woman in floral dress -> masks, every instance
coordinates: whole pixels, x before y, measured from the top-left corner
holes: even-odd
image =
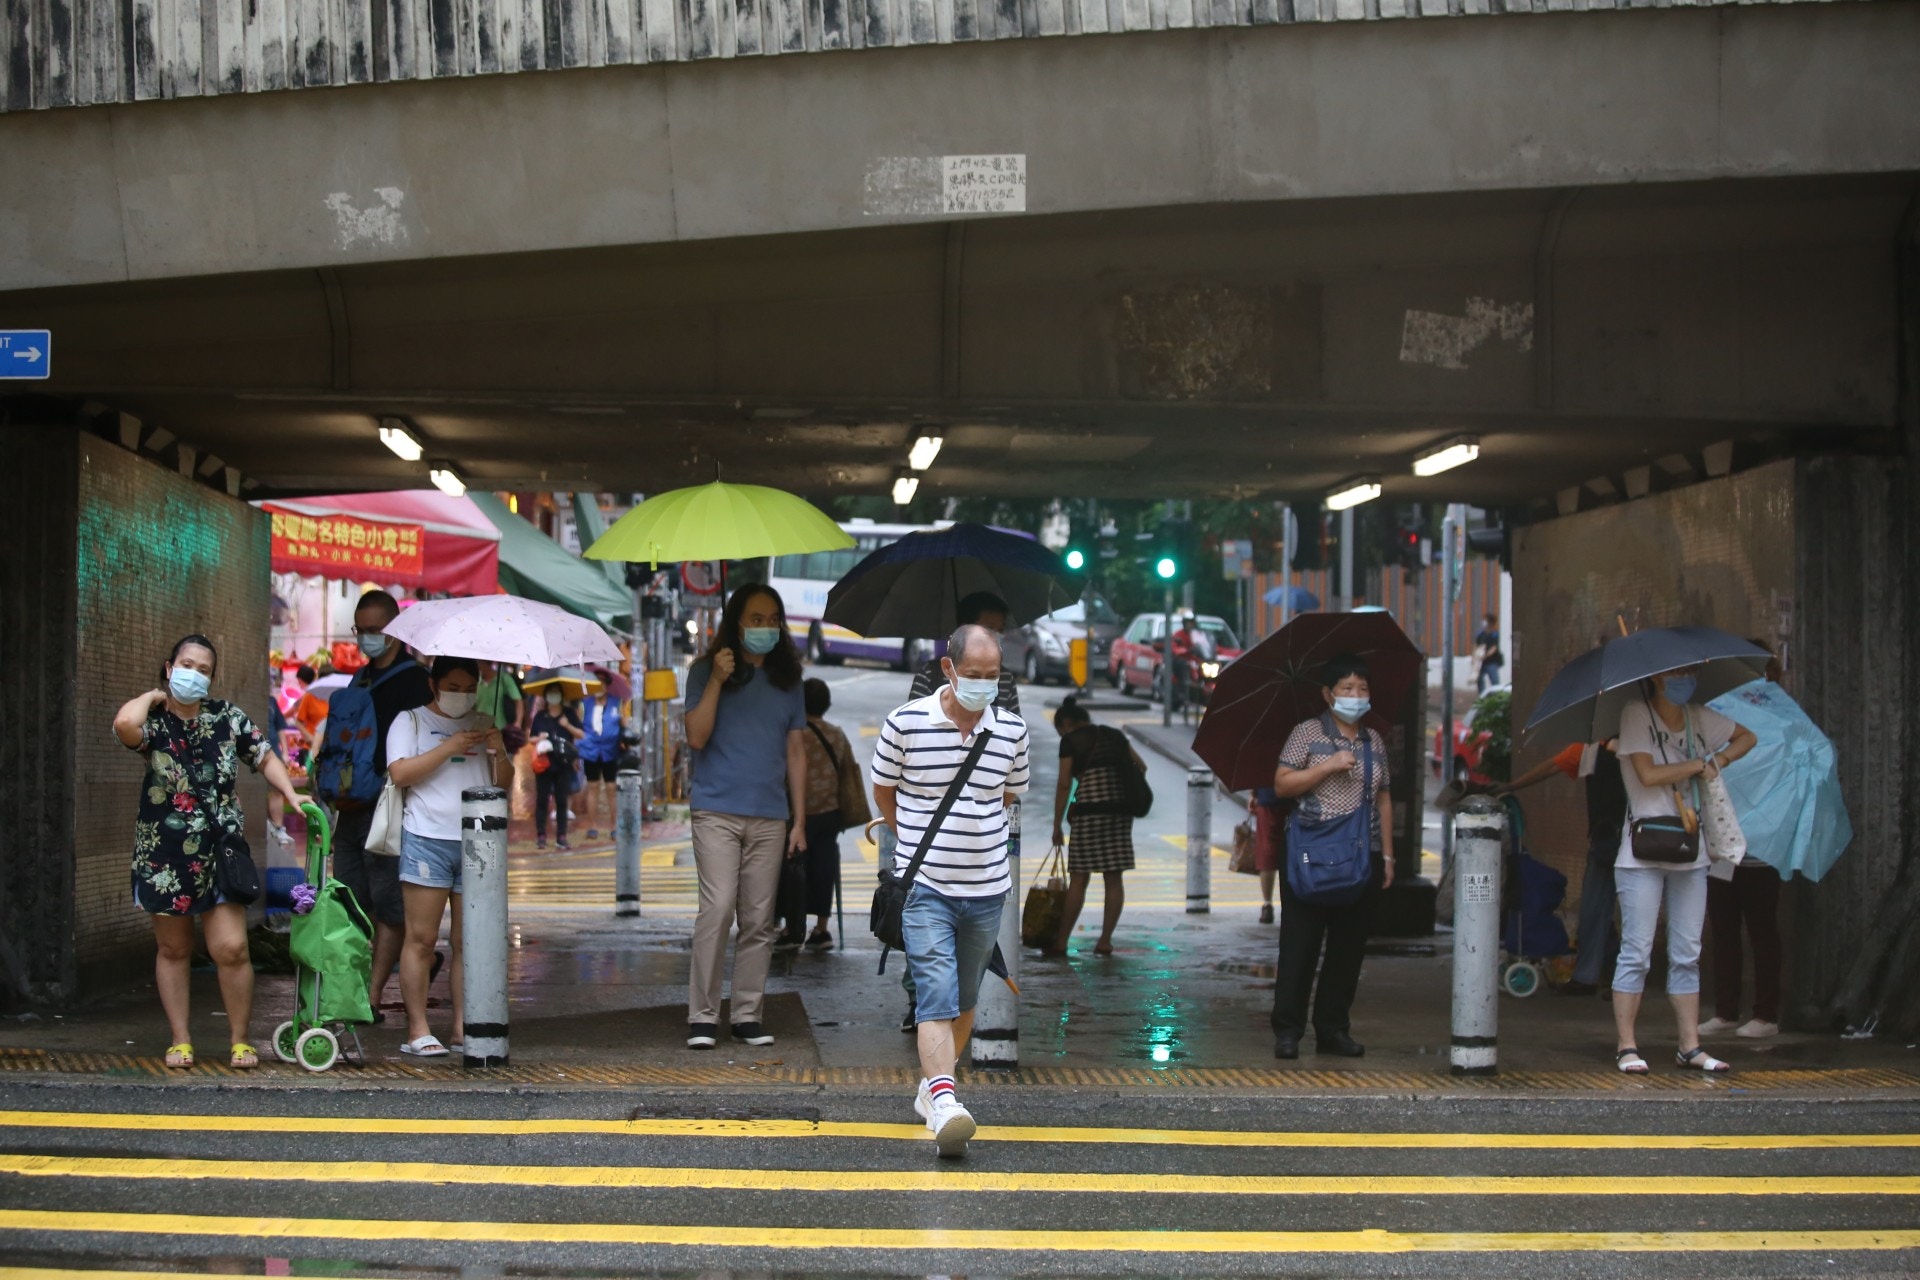
[[[214,884],[214,852],[222,834],[242,832],[245,819],[234,792],[240,762],[263,774],[274,792],[270,808],[301,804],[285,768],[264,735],[236,705],[207,697],[218,661],[212,642],[197,633],[178,641],[164,667],[165,685],[132,698],[115,716],[114,733],[121,743],[147,757],[135,834],[131,879],[136,907],[152,916],[157,948],[156,983],[173,1037],[165,1058],[168,1067],[189,1068],[194,1062],[189,1033],[189,971],[194,948],[194,917],[203,917],[208,950],[216,965],[232,1039],[230,1062],[236,1069],[257,1066],[259,1054],[247,1041],[253,986],[245,906],[226,902]]]

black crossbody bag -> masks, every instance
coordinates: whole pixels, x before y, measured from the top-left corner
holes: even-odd
[[[1689,816],[1693,814],[1677,783],[1669,787],[1673,794],[1677,814],[1632,819],[1629,804],[1631,853],[1639,861],[1659,864],[1685,866],[1697,860],[1700,849],[1699,823],[1696,815],[1690,823]],[[1666,727],[1648,702],[1648,710],[1663,764],[1670,764],[1666,746],[1668,735]],[[1691,747],[1692,729],[1691,714],[1684,708],[1686,744],[1682,752]]]
[[[209,834],[213,839],[214,882],[217,893],[231,903],[247,907],[260,897],[261,885],[257,865],[253,859],[249,843],[241,833],[220,828],[216,823],[217,808],[206,795],[197,799],[208,815]]]
[[[880,869],[870,917],[870,930],[883,947],[878,972],[884,973],[888,952],[895,949],[904,952],[902,916],[912,881],[918,873],[944,821],[984,752],[992,733],[983,728],[962,765],[949,785],[931,819],[916,852],[904,874],[895,871],[891,858]]]

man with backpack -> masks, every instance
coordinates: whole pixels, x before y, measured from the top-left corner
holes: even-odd
[[[427,674],[402,644],[387,637],[384,630],[399,613],[399,605],[389,592],[375,589],[361,596],[353,618],[356,643],[368,662],[345,687],[334,691],[329,700],[324,738],[315,759],[314,788],[317,798],[334,809],[333,875],[348,886],[376,924],[369,995],[377,1016],[381,995],[398,962],[404,937],[405,912],[397,858],[369,854],[366,850],[374,809],[385,782],[386,738],[391,724],[400,713],[427,706],[434,696]]]

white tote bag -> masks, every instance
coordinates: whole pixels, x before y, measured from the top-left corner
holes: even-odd
[[[402,851],[404,806],[406,789],[397,785],[389,775],[377,800],[365,849],[370,854],[398,857]],[[417,717],[409,710],[409,716],[417,737]]]
[[[1715,774],[1702,780],[1702,801],[1701,822],[1708,846],[1710,861],[1736,866],[1742,862],[1747,853],[1747,843],[1723,777]]]

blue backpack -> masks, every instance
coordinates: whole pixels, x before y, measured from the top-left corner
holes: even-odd
[[[1373,805],[1371,734],[1363,729],[1358,740],[1363,770],[1363,802],[1354,812],[1338,818],[1309,823],[1296,807],[1287,823],[1286,870],[1288,888],[1302,901],[1319,906],[1347,906],[1360,900],[1370,883],[1372,871],[1371,832]],[[1330,738],[1336,732],[1329,720],[1326,727]]]
[[[329,699],[325,738],[313,762],[316,795],[336,805],[346,802],[371,805],[378,797],[385,778],[374,756],[379,736],[373,690],[398,674],[418,664],[405,655],[377,677],[369,679],[370,669],[361,671],[348,686],[335,690]]]

